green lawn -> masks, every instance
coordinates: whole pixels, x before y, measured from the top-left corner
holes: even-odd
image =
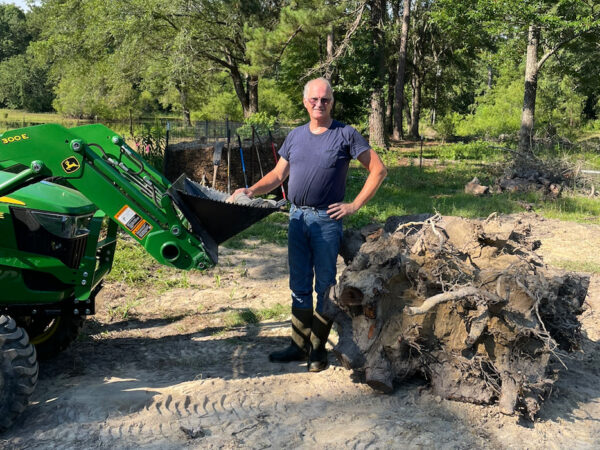
[[[345,227],[360,227],[373,222],[384,222],[389,216],[438,212],[444,215],[453,215],[471,218],[486,217],[492,213],[507,214],[524,212],[527,205],[543,217],[600,225],[600,201],[583,196],[568,193],[555,200],[548,199],[536,193],[522,194],[501,193],[480,197],[464,194],[464,186],[476,175],[482,184],[491,185],[502,167],[497,164],[484,164],[470,160],[455,161],[426,166],[421,169],[417,166],[394,164],[393,157],[397,160],[397,155],[387,154],[385,158],[389,174],[375,197],[356,214],[345,220]],[[119,281],[136,286],[144,284],[160,291],[176,287],[185,287],[190,284],[185,273],[177,275],[177,270],[161,267],[157,270],[151,257],[141,247],[129,239],[120,241],[113,270],[108,277],[109,281]],[[288,215],[282,211],[271,215],[224,243],[225,247],[254,251],[266,242],[282,246],[286,245]],[[366,171],[356,163],[352,163],[348,177],[347,200],[354,198],[362,187],[367,175]],[[148,273],[153,273],[149,280]]]

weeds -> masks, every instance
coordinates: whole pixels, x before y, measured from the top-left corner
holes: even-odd
[[[569,271],[578,272],[583,272],[596,274],[600,274],[600,264],[588,261],[559,260],[552,263],[553,266]]]
[[[143,247],[135,242],[124,233],[120,233],[117,244],[117,248],[112,268],[106,279],[110,282],[120,282],[136,288],[144,287],[144,289],[151,290],[161,293],[174,288],[189,288],[191,285],[187,272],[160,265],[151,256],[147,254]]]
[[[288,217],[286,213],[276,212],[257,223],[241,233],[231,238],[221,245],[233,249],[248,248],[244,240],[258,240],[261,244],[268,243],[272,243],[283,247],[287,242],[287,227]]]
[[[126,304],[111,307],[108,311],[108,314],[111,321],[117,319],[123,320],[127,320],[131,317],[131,313],[133,309],[141,304],[141,301],[137,299],[133,300],[129,300]]]
[[[534,211],[546,217],[572,221],[600,224],[600,204],[597,200],[579,196],[564,197],[557,200],[549,200],[537,193],[524,193],[516,194],[506,193],[477,197],[464,193],[464,186],[476,175],[483,185],[492,185],[501,168],[496,165],[483,165],[461,160],[454,165],[418,168],[413,166],[401,167],[388,167],[388,176],[375,197],[355,214],[344,221],[346,226],[359,227],[375,221],[384,222],[388,216],[438,212],[444,215],[456,215],[468,218],[486,217],[493,212],[504,214],[517,213],[525,211],[525,204],[533,206]],[[365,178],[364,168],[352,167],[348,178],[347,201],[353,199],[363,186]]]
[[[262,309],[245,308],[240,310],[229,311],[224,317],[223,322],[226,329],[228,329],[258,323],[266,320],[279,319],[284,319],[288,317],[290,313],[290,306],[284,306],[279,303],[271,307]]]

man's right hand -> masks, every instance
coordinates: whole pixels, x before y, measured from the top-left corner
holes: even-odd
[[[236,190],[235,190],[233,194],[225,201],[229,203],[234,203],[236,198],[241,194],[246,196],[249,198],[253,198],[254,194],[254,193],[251,189],[247,188],[240,188]]]

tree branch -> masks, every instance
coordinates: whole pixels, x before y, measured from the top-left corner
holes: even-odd
[[[547,60],[549,58],[554,54],[561,48],[568,43],[585,34],[592,31],[597,29],[597,27],[589,30],[582,31],[577,33],[570,37],[565,39],[557,44],[556,46],[549,50],[545,53],[537,64],[537,71],[539,71]]]
[[[408,315],[421,315],[426,313],[439,304],[450,301],[454,301],[471,296],[479,296],[495,302],[503,301],[498,297],[485,290],[474,287],[465,287],[456,291],[446,292],[430,297],[423,302],[419,307],[404,307],[404,313]]]
[[[305,79],[310,77],[316,73],[321,73],[325,70],[329,70],[330,66],[334,64],[342,55],[350,44],[350,39],[360,25],[365,7],[366,7],[367,0],[363,0],[356,10],[356,18],[346,33],[343,40],[338,46],[334,54],[322,63],[306,72],[302,79]]]

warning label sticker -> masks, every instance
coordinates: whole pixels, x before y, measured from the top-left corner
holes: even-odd
[[[151,231],[152,227],[150,224],[145,221],[144,220],[136,230],[134,230],[135,235],[140,239],[142,239]]]
[[[138,238],[141,240],[152,230],[152,226],[148,222],[143,219],[132,209],[126,205],[115,215],[115,219],[122,224]]]

